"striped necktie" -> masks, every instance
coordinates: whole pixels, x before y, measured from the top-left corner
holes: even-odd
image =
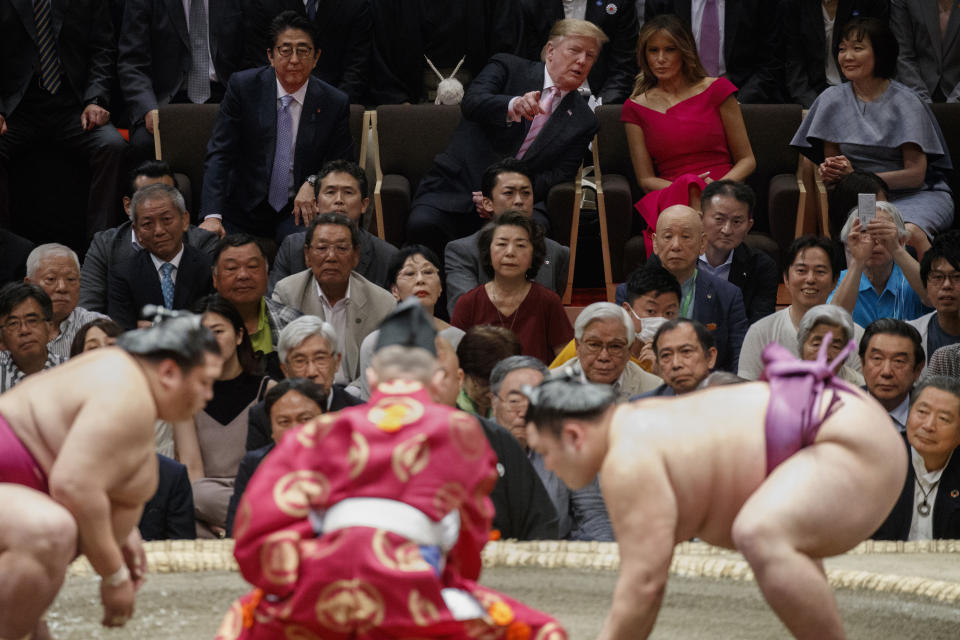
[[[289,199],[289,193],[291,178],[293,135],[290,108],[293,96],[288,94],[281,97],[281,107],[277,115],[277,128],[275,154],[268,194],[268,202],[274,210],[279,211],[285,207]]]
[[[51,0],[35,0],[33,5],[35,25],[37,29],[41,79],[41,87],[45,89],[52,94],[56,94],[61,85],[62,67],[54,38],[51,17]]]
[[[161,279],[161,289],[164,305],[168,309],[173,309],[175,284],[172,278],[172,273],[175,268],[172,263],[167,262],[160,265]]]
[[[553,86],[546,89],[540,101],[540,105],[541,113],[534,117],[527,135],[522,144],[516,156],[517,159],[522,159],[552,114],[553,108],[553,104],[559,91]]]

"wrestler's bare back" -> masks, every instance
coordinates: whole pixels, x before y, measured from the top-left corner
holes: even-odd
[[[49,478],[61,457],[90,456],[92,464],[89,473],[112,476],[115,480],[104,487],[112,502],[140,506],[156,489],[156,459],[154,453],[154,425],[157,415],[157,407],[146,376],[134,358],[118,348],[105,348],[84,354],[57,367],[28,378],[0,397],[0,412]]]
[[[730,527],[746,501],[766,479],[766,453],[765,420],[770,388],[763,382],[718,387],[683,396],[681,413],[677,398],[650,398],[619,407],[613,416],[610,428],[608,454],[601,469],[601,484],[605,488],[614,484],[613,476],[620,476],[621,484],[628,476],[638,492],[665,480],[667,491],[659,499],[676,501],[676,542],[699,538],[712,544],[733,549]],[[890,420],[881,407],[864,395],[841,392],[842,404],[821,428],[816,441],[833,440],[851,448],[869,447],[870,438],[863,438],[864,430]],[[889,429],[887,445],[902,448],[894,429]],[[678,442],[677,433],[686,436]]]

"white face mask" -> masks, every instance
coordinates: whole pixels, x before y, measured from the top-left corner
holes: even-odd
[[[636,334],[637,339],[638,339],[645,343],[650,343],[659,329],[667,320],[665,317],[646,317],[644,318],[639,318],[641,323],[641,331]]]

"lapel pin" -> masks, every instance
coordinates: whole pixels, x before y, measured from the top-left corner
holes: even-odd
[[[957,489],[953,489],[950,493],[951,498],[955,498],[960,497],[960,493]]]
[[[568,116],[572,116],[572,110],[569,109],[566,111]]]
[[[613,15],[617,13],[618,9],[617,5],[613,3],[610,3],[606,5],[605,10],[608,15]]]
[[[718,326],[714,323],[707,323],[706,328],[711,332],[716,330]]]

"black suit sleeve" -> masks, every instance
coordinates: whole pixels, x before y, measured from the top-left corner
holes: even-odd
[[[271,48],[271,43],[268,35],[270,22],[282,9],[279,3],[274,0],[250,0],[244,3],[242,25],[243,23],[243,40],[244,44],[241,68],[250,68],[262,66],[268,63],[267,50]]]
[[[239,465],[234,487],[234,492],[229,501],[226,519],[226,533],[228,537],[232,537],[233,533],[233,527],[237,508],[239,503],[252,476],[265,456],[259,451],[251,451],[244,456]]]
[[[756,287],[751,305],[747,310],[749,325],[762,318],[775,312],[779,281],[779,271],[774,261],[766,254],[758,251],[755,262],[756,268],[753,275],[756,279]]]
[[[109,273],[108,282],[107,314],[118,324],[126,330],[136,328],[137,315],[135,298],[131,284],[127,277],[128,271],[132,271],[134,266],[132,261],[124,261]]]
[[[141,120],[147,112],[158,107],[151,74],[152,61],[151,27],[152,0],[126,0],[123,12],[123,26],[118,44],[118,55],[117,66],[120,85],[125,99],[129,105],[133,122]]]
[[[208,145],[202,189],[202,202],[201,221],[206,215],[214,213],[225,216],[227,190],[229,186],[228,178],[237,159],[239,144],[242,135],[241,116],[243,108],[236,84],[232,78],[228,84]]]
[[[805,31],[801,6],[801,2],[789,2],[784,10],[785,14],[784,28],[785,58],[784,70],[787,99],[808,108],[818,95],[817,89],[811,85],[808,69],[811,62],[807,58],[807,39],[815,37]],[[819,13],[819,5],[815,10]],[[822,58],[819,63],[824,64]]]
[[[246,443],[246,449],[248,452],[258,449],[271,443],[272,439],[271,430],[263,402],[258,402],[249,409],[248,414],[248,429]]]
[[[179,465],[178,471],[173,479],[168,504],[166,522],[166,539],[196,539],[196,526],[194,516],[193,494],[185,465]]]
[[[109,239],[113,236],[108,232],[98,232],[94,237],[84,258],[81,270],[81,277],[79,297],[79,306],[91,311],[106,313],[107,309],[107,302],[106,298],[108,274],[107,263],[107,257],[110,247]]]
[[[89,5],[94,14],[88,23],[92,26],[87,47],[90,56],[83,62],[87,67],[87,84],[83,96],[84,106],[95,102],[102,107],[109,110],[113,82],[116,70],[115,61],[117,52],[115,43],[113,19],[110,13],[110,4],[104,0],[96,0]]]
[[[464,117],[487,126],[506,128],[508,124],[506,117],[510,100],[515,96],[504,93],[511,70],[508,58],[498,55],[493,57],[473,81],[466,92],[461,106],[461,110]]]
[[[610,40],[604,47],[606,77],[601,87],[591,87],[593,94],[601,96],[603,104],[614,104],[621,103],[631,94],[637,70],[636,59],[637,36],[639,29],[635,2],[629,1],[619,3],[620,16],[616,23],[617,27],[616,32],[607,34]]]
[[[361,104],[369,81],[373,41],[373,16],[370,2],[365,1],[359,3],[346,41],[343,48],[343,58],[345,64],[341,81],[338,88],[348,95],[351,103]]]

